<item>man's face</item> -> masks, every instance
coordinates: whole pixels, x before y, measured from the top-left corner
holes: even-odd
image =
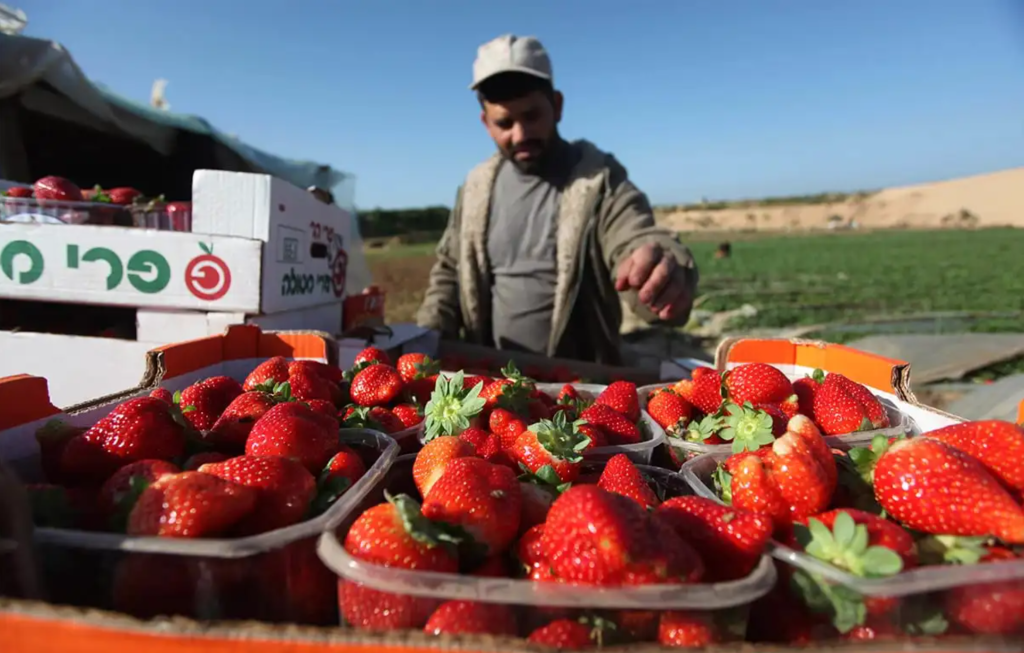
[[[485,100],[481,114],[481,120],[501,153],[523,171],[534,172],[540,167],[551,143],[557,133],[556,127],[561,117],[563,99],[561,93],[555,91],[553,103],[542,91],[534,91],[526,96],[505,102],[492,103]]]

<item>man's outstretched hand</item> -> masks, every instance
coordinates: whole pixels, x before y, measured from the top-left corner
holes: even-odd
[[[636,290],[640,302],[650,308],[661,320],[670,321],[685,313],[690,308],[692,301],[687,282],[687,269],[680,266],[670,252],[665,252],[658,244],[648,243],[633,251],[618,267],[615,286],[617,291]]]

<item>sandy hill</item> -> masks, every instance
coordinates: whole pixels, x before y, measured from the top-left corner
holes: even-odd
[[[755,202],[745,205],[711,210],[698,207],[656,209],[656,217],[660,223],[677,231],[718,231],[741,230],[771,231],[804,230],[857,227],[864,228],[927,228],[1012,226],[1024,228],[1024,167],[941,182],[887,189],[871,194],[863,194],[834,202],[813,204],[759,205]]]

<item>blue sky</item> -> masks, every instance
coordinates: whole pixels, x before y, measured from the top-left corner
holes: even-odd
[[[167,96],[173,110],[200,115],[220,128],[275,154],[324,162],[357,175],[356,202],[361,207],[400,207],[450,203],[466,171],[494,150],[478,119],[479,108],[467,86],[477,45],[505,32],[539,36],[552,55],[557,86],[567,95],[562,133],[571,138],[586,137],[617,156],[656,204],[879,187],[941,179],[1024,165],[1024,4],[1013,0],[561,0],[523,0],[505,3],[463,0],[213,0],[3,0],[30,15],[27,34],[62,41],[89,76],[130,97],[146,101],[154,78],[170,79]]]

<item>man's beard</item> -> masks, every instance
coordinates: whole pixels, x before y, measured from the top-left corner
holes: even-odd
[[[550,165],[551,155],[556,148],[552,147],[558,142],[559,136],[557,130],[546,142],[538,139],[526,141],[514,147],[509,152],[501,151],[502,155],[524,174],[537,174],[544,171]],[[524,150],[529,151],[534,155],[528,160],[517,160],[514,154]]]

